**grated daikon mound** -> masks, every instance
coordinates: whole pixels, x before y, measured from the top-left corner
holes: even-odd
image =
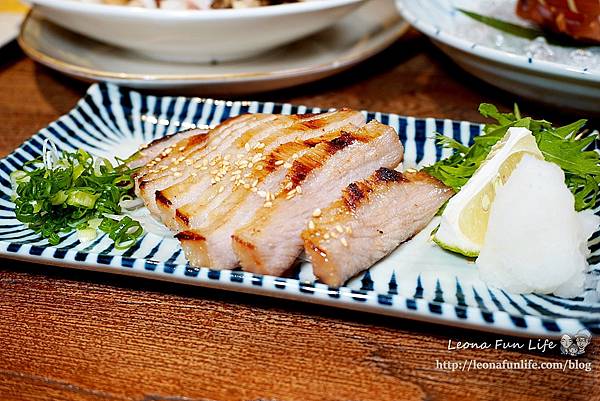
[[[498,189],[496,198],[491,207],[488,228],[482,249],[476,262],[483,280],[489,284],[514,293],[549,293],[568,298],[580,295],[583,291],[588,256],[587,239],[599,228],[600,218],[589,210],[579,213],[574,210],[574,197],[565,184],[563,171],[557,165],[526,155],[513,172],[504,186]]]

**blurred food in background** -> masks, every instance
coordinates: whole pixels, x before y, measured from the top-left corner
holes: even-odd
[[[95,3],[111,5],[119,5],[155,9],[188,10],[223,9],[232,8],[238,9],[245,8],[256,7],[298,2],[298,0],[80,0],[89,3]]]
[[[519,0],[517,6],[517,14],[521,17],[534,22],[543,28],[567,35],[575,39],[596,42],[600,42],[600,2],[597,0]]]

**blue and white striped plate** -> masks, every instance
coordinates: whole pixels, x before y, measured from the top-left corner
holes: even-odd
[[[45,139],[50,138],[59,149],[72,150],[82,147],[92,154],[108,157],[126,156],[136,150],[138,146],[155,138],[194,126],[215,125],[227,117],[246,112],[289,113],[320,112],[317,108],[254,102],[234,102],[195,98],[146,96],[111,85],[101,84],[92,86],[72,111],[40,131],[0,162],[0,253],[3,257],[59,266],[102,271],[297,300],[381,314],[524,336],[556,336],[562,333],[574,333],[584,327],[595,333],[600,333],[600,304],[596,290],[597,278],[600,274],[600,232],[596,232],[591,241],[592,254],[588,288],[581,298],[568,300],[544,295],[514,295],[487,286],[479,280],[474,264],[440,249],[429,241],[429,234],[436,222],[369,270],[350,281],[344,288],[333,289],[315,281],[306,262],[288,278],[265,276],[238,271],[220,271],[188,267],[176,239],[148,233],[131,250],[116,251],[110,240],[103,235],[90,243],[80,243],[74,234],[65,235],[59,245],[51,246],[15,219],[10,194],[10,173],[27,161],[39,156]],[[405,167],[418,167],[446,156],[448,151],[436,146],[433,132],[440,132],[467,144],[481,131],[481,125],[467,122],[406,117],[393,114],[367,113],[368,119],[374,118],[392,126],[398,131],[406,150]]]

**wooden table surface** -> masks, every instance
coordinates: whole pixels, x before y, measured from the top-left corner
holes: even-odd
[[[490,350],[448,351],[448,341],[493,342],[499,336],[312,305],[110,275],[0,260],[0,400],[316,400],[600,400],[600,341],[594,341],[580,362],[591,362],[592,371],[512,370],[447,371],[436,367],[436,362],[472,359],[489,361],[532,359],[539,362],[565,360],[555,353]],[[412,32],[387,51],[360,66],[331,79],[297,88],[253,96],[261,100],[286,101],[324,107],[345,106],[411,115],[481,120],[475,109],[484,100],[509,109],[516,98],[487,85],[460,71],[422,36]],[[29,61],[15,45],[0,50],[0,155],[5,155],[21,142],[71,108],[87,87]],[[578,117],[518,99],[524,112],[565,121]]]

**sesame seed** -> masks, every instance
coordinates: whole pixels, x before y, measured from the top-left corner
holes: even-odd
[[[322,213],[321,209],[318,208],[314,210],[312,214],[313,217],[320,217]]]
[[[222,186],[220,186],[218,190],[218,192],[219,194],[223,192],[224,191],[224,187]]]
[[[330,233],[331,237],[336,238],[338,238],[338,235],[334,232],[332,232]]]
[[[325,233],[323,237],[324,237],[324,239],[328,240],[330,238],[330,234],[329,233]]]
[[[308,223],[308,227],[310,230],[314,230],[315,228],[315,223],[311,220],[310,219]]]
[[[292,167],[292,164],[288,162],[285,162],[283,166],[288,169]]]
[[[193,161],[188,159],[189,160],[185,160],[185,164],[188,166],[192,165]]]
[[[346,233],[351,234],[352,234],[352,230],[351,227],[347,226],[345,228]]]
[[[172,172],[177,172],[178,170],[178,168],[177,167],[173,167],[169,170]]]
[[[295,189],[298,194],[301,194],[302,192],[302,190],[300,186],[297,186]]]
[[[285,161],[279,160],[277,160],[274,164],[276,165],[274,166],[279,166],[285,163],[283,162]]]
[[[217,148],[216,144],[215,146],[214,144],[211,148],[212,151],[216,150]]]
[[[257,188],[256,187],[252,187],[251,189],[251,193],[252,192],[256,193],[257,192]]]
[[[267,208],[273,207],[271,206],[273,205],[271,201],[268,201],[264,203],[264,207]]]
[[[259,180],[257,179],[255,179],[252,183],[252,187],[256,187],[258,184]]]
[[[344,247],[348,247],[348,243],[346,239],[342,237],[340,240],[340,241]]]
[[[266,198],[267,194],[264,190],[261,190],[257,192],[257,195],[261,197]]]
[[[250,145],[251,144],[247,143],[244,145],[244,147],[246,151],[250,151],[251,149]]]
[[[336,225],[335,229],[340,233],[343,233],[344,231],[341,225],[337,224],[339,225]]]
[[[178,148],[178,152],[179,150],[180,152],[185,150],[185,146],[181,146]]]
[[[262,165],[258,165],[257,167],[256,165],[256,170],[260,171],[263,170],[263,166]]]
[[[175,172],[174,175],[174,177],[181,177],[182,175],[182,173],[180,172]]]

